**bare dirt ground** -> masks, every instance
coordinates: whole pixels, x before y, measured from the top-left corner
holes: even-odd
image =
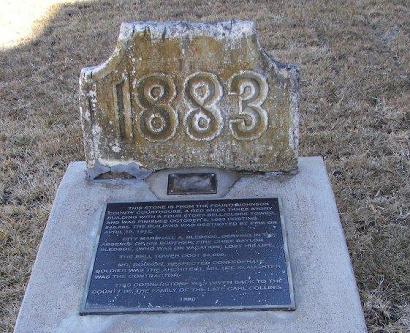
[[[69,161],[83,159],[82,142],[77,97],[79,72],[82,67],[100,63],[111,54],[122,20],[179,20],[210,21],[235,18],[256,20],[262,45],[279,60],[299,64],[301,68],[301,155],[322,155],[325,159],[335,194],[353,263],[368,326],[370,332],[410,332],[410,181],[410,153],[409,149],[410,125],[410,3],[406,1],[288,1],[284,2],[264,1],[154,1],[79,3],[60,5],[49,13],[49,20],[40,24],[37,37],[20,45],[0,51],[0,326],[0,332],[12,332],[19,307],[57,186]]]

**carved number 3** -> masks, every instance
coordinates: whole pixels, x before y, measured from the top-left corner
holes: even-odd
[[[170,77],[162,74],[156,74],[142,78],[137,85],[137,93],[139,101],[143,109],[139,117],[140,130],[142,134],[147,140],[155,142],[167,140],[174,136],[178,122],[178,115],[176,112],[170,105],[176,94],[175,86]]]
[[[203,72],[198,72],[188,77],[184,83],[186,97],[192,108],[187,113],[185,117],[184,122],[187,134],[194,140],[204,141],[208,141],[213,139],[219,135],[223,127],[223,119],[219,109],[217,108],[217,104],[222,97],[223,93],[222,87],[218,79],[214,74]]]
[[[229,125],[233,136],[239,140],[251,140],[259,138],[267,128],[268,122],[268,116],[266,111],[261,106],[267,97],[268,91],[268,85],[265,79],[260,75],[254,72],[248,71],[244,71],[239,74],[234,75],[229,82],[229,88],[230,94],[238,95],[239,99],[239,117],[235,119],[230,120]]]

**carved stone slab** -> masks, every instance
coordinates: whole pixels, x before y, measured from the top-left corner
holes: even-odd
[[[278,63],[262,50],[258,42],[254,23],[246,21],[231,21],[212,24],[177,22],[160,23],[151,22],[123,23],[117,45],[111,57],[102,65],[82,69],[80,80],[80,108],[84,135],[86,158],[90,175],[111,171],[125,171],[136,174],[140,170],[153,170],[184,167],[212,167],[239,170],[266,171],[288,171],[297,169],[298,125],[298,67]]]

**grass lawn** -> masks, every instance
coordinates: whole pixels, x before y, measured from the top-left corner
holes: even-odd
[[[0,332],[12,332],[14,324],[58,184],[69,161],[84,160],[78,106],[78,77],[82,67],[98,64],[107,59],[114,47],[121,21],[137,20],[171,20],[213,21],[235,18],[256,20],[262,46],[279,61],[299,64],[301,69],[301,156],[320,155],[324,157],[336,197],[351,256],[369,331],[374,332],[410,332],[410,75],[410,1],[405,1],[252,1],[143,0],[107,2],[62,4],[54,6],[37,26],[35,37],[0,48],[0,318]],[[31,0],[24,8],[26,12],[34,11],[37,2]],[[3,11],[2,18],[7,18],[8,13]]]

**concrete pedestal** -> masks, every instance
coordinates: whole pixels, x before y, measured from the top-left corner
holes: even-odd
[[[301,332],[346,333],[367,332],[352,268],[332,191],[322,159],[317,156],[299,159],[299,173],[294,176],[260,175],[246,175],[236,180],[235,174],[221,172],[219,177],[226,188],[217,195],[205,196],[209,199],[216,198],[281,197],[288,238],[288,243],[295,295],[296,311],[193,312],[189,313],[115,315],[101,315],[79,316],[79,310],[86,288],[86,282],[94,251],[105,203],[112,202],[170,200],[181,199],[174,196],[168,198],[162,191],[168,170],[153,175],[146,181],[133,179],[90,181],[86,179],[84,162],[71,163],[59,187],[50,217],[32,272],[16,325],[15,333],[189,333],[276,332],[280,333]],[[191,197],[185,199],[200,199],[204,196]]]

